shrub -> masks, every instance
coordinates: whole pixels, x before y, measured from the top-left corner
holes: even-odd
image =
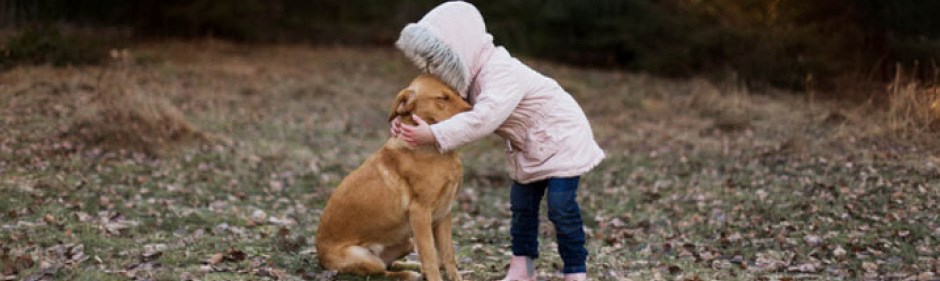
[[[107,57],[106,48],[102,47],[101,41],[93,38],[80,37],[76,35],[68,36],[63,35],[57,27],[46,25],[39,25],[26,28],[7,40],[0,53],[0,67],[8,68],[18,64],[50,64],[58,66],[69,65],[96,64],[104,61]]]
[[[153,155],[161,155],[173,146],[195,141],[207,140],[209,136],[193,126],[175,106],[164,99],[148,94],[138,87],[119,81],[106,81],[108,85],[92,99],[84,105],[74,121],[68,134],[87,144],[112,149],[126,149],[143,152]]]
[[[508,1],[472,1],[483,13],[496,41],[517,54],[546,58],[581,66],[620,68],[670,76],[728,75],[752,85],[768,84],[794,89],[850,80],[889,82],[892,78],[894,62],[900,62],[906,68],[919,68],[918,78],[927,79],[940,75],[928,72],[940,61],[940,0],[840,0],[818,1],[784,0],[581,0],[512,0]],[[123,26],[133,28],[135,35],[150,36],[193,37],[207,36],[247,42],[311,42],[321,44],[372,44],[391,46],[404,24],[418,19],[441,1],[423,0],[250,0],[238,1],[216,0],[93,0],[83,1],[49,0],[45,1],[12,1],[13,14],[32,18],[18,20],[62,21],[88,26]],[[25,32],[7,50],[7,59],[48,62],[63,64],[81,62],[87,52],[70,51],[82,46],[54,33],[39,29]]]

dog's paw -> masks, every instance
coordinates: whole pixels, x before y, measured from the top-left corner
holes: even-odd
[[[390,264],[389,268],[394,271],[410,271],[421,272],[421,264],[416,262],[398,261],[394,261]]]
[[[450,269],[452,268],[448,268],[447,271],[447,276],[448,280],[453,281],[462,281],[462,278],[459,272],[459,271],[456,270],[456,268]]]
[[[388,272],[386,273],[387,277],[389,277],[402,281],[419,281],[423,280],[423,278],[421,274],[417,272],[411,271],[401,271],[397,272]]]

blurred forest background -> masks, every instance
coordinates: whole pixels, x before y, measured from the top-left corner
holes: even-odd
[[[732,77],[754,85],[768,85],[793,89],[824,89],[892,80],[898,67],[921,81],[935,82],[940,74],[937,67],[940,56],[940,2],[929,0],[843,0],[821,1],[797,0],[597,0],[576,1],[556,0],[514,0],[510,1],[473,1],[482,11],[497,42],[520,54],[559,61],[579,66],[603,67],[641,71],[674,77],[701,75]],[[85,63],[99,61],[104,49],[88,45],[105,44],[114,38],[77,39],[61,33],[63,23],[74,29],[107,29],[138,38],[209,37],[246,42],[306,42],[320,44],[376,45],[391,46],[404,23],[414,21],[440,1],[323,0],[319,1],[281,0],[204,0],[134,1],[112,0],[0,0],[0,27],[21,31],[7,42],[2,56],[5,66],[22,62]]]

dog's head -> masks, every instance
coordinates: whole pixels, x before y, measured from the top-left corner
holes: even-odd
[[[400,121],[405,124],[414,125],[416,124],[410,116],[413,114],[418,116],[429,124],[433,124],[449,118],[457,114],[471,109],[471,106],[458,95],[456,91],[442,83],[440,80],[428,75],[420,75],[412,81],[408,87],[400,91],[392,105],[389,117],[389,122],[396,117],[401,116]]]

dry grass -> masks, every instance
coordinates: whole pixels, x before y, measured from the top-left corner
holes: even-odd
[[[78,113],[70,134],[91,145],[99,145],[112,149],[126,149],[143,151],[150,154],[159,154],[172,146],[196,140],[205,140],[207,136],[194,127],[175,106],[165,100],[143,93],[138,89],[120,88],[102,92]]]
[[[193,141],[206,140],[207,136],[190,123],[179,109],[165,99],[146,91],[127,81],[127,76],[116,75],[117,77],[107,79],[92,98],[80,106],[68,134],[89,145],[100,146],[110,149],[126,149],[140,151],[153,155],[158,155],[169,151],[172,146],[183,144]]]
[[[748,89],[742,86],[730,84],[720,87],[707,80],[693,80],[693,91],[687,96],[680,100],[685,109],[695,111],[705,117],[710,117],[714,119],[714,128],[723,131],[737,131],[749,128],[753,120],[762,118],[762,108],[751,95]]]
[[[898,71],[894,80],[887,88],[888,99],[887,118],[887,124],[888,128],[904,137],[921,136],[927,134],[933,134],[940,133],[940,86],[926,87],[915,81],[906,81]]]

